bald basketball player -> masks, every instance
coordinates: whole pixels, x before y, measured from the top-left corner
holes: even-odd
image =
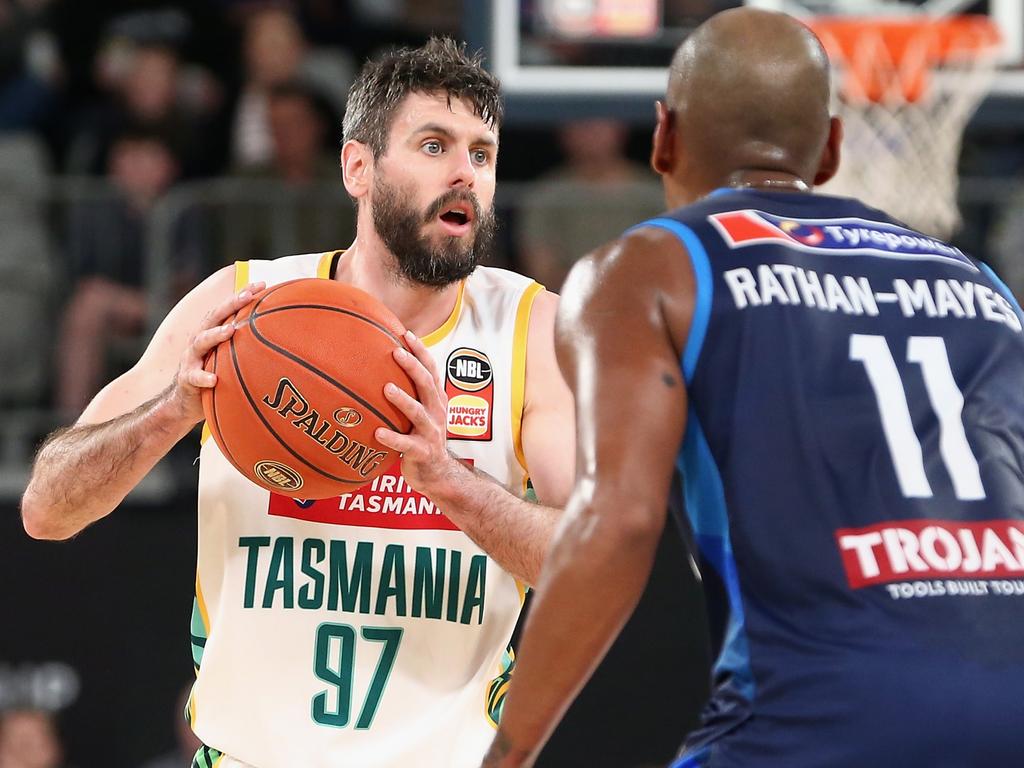
[[[577,403],[577,480],[564,523],[544,567],[500,729],[485,765],[529,766],[633,609],[642,591],[668,511],[676,516],[701,570],[718,658],[701,727],[688,737],[675,768],[919,768],[1016,765],[1024,745],[1024,368],[1021,309],[989,269],[951,246],[910,229],[854,200],[809,194],[837,170],[841,128],[830,116],[827,57],[812,33],[788,16],[745,8],[716,15],[693,34],[673,57],[666,103],[658,106],[651,163],[661,176],[670,213],[636,227],[579,263],[565,286],[556,332],[558,356]],[[635,694],[672,707],[671,684]]]

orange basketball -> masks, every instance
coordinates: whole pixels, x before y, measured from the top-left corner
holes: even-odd
[[[382,303],[363,291],[335,280],[299,279],[267,288],[235,316],[240,328],[208,354],[204,368],[217,374],[217,386],[203,390],[203,406],[209,430],[224,456],[250,480],[274,492],[301,499],[326,498],[353,491],[386,470],[398,457],[373,437],[379,425],[408,434],[411,422],[382,395],[385,383],[393,382],[415,397],[415,386],[392,356],[405,331],[401,323]]]

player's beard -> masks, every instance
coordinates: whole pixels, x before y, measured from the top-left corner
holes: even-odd
[[[376,232],[394,257],[400,278],[420,284],[440,288],[468,277],[490,254],[496,225],[493,207],[483,212],[475,194],[466,190],[451,190],[437,199],[423,213],[406,201],[413,199],[412,191],[388,183],[379,176],[375,180],[371,211]],[[466,201],[473,209],[472,232],[468,237],[442,236],[439,241],[423,233],[424,226],[434,220],[451,204]]]

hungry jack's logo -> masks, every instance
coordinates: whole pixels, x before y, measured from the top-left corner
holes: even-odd
[[[447,437],[451,439],[490,441],[492,437],[493,385],[493,369],[487,354],[474,349],[463,347],[453,351],[447,359],[445,389],[448,399]]]

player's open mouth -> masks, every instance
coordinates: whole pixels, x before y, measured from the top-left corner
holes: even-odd
[[[439,216],[440,224],[447,234],[454,236],[464,236],[472,230],[473,212],[472,206],[465,202],[458,202],[446,207]]]

